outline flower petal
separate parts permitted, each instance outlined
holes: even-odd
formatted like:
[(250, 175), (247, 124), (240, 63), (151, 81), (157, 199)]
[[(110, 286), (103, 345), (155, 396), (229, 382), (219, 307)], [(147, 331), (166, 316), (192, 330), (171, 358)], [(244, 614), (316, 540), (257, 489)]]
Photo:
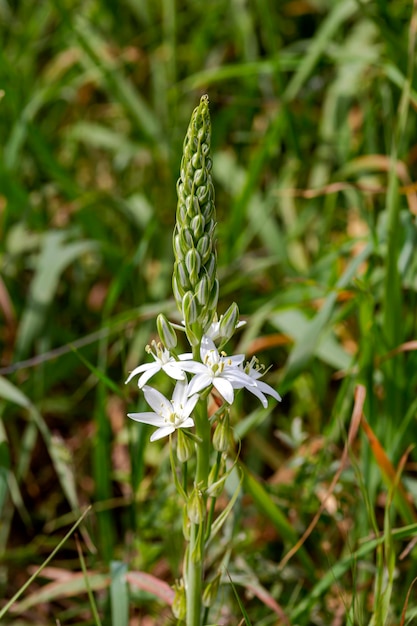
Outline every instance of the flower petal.
[(256, 386), (257, 382), (241, 370), (237, 368), (224, 370), (223, 377), (230, 381), (234, 388), (240, 388), (245, 387), (247, 388)]
[(207, 369), (206, 365), (196, 361), (186, 361), (182, 362), (178, 362), (179, 367), (183, 370), (192, 373), (196, 374), (200, 374), (205, 372), (208, 370)]
[(150, 440), (152, 442), (153, 442), (171, 434), (175, 431), (175, 427), (173, 426), (166, 426), (159, 428), (151, 435)]
[(191, 396), (208, 387), (212, 384), (214, 378), (207, 373), (207, 369), (208, 368), (204, 367), (204, 373), (198, 374), (192, 379), (188, 386), (188, 396)]
[(188, 383), (184, 381), (180, 381), (176, 383), (172, 396), (172, 404), (177, 414), (180, 407), (184, 407), (187, 400), (188, 394)]
[(179, 363), (175, 361), (173, 362), (169, 362), (162, 366), (163, 371), (170, 377), (176, 380), (184, 380), (185, 376), (184, 372), (180, 368), (177, 363)]
[(221, 395), (225, 399), (228, 404), (232, 404), (234, 399), (234, 395), (233, 388), (232, 384), (227, 379), (220, 377), (215, 377), (213, 380), (213, 385)]
[(154, 388), (147, 386), (146, 385), (143, 389), (146, 401), (157, 414), (165, 417), (169, 418), (173, 410), (172, 404), (168, 401), (166, 397)]
[(189, 417), (186, 419), (177, 426), (177, 428), (189, 428), (194, 426), (194, 420), (190, 417)]
[(188, 417), (192, 412), (194, 410), (195, 406), (199, 399), (199, 395), (195, 392), (193, 395), (188, 398), (185, 404), (183, 411), (183, 415)]
[(135, 376), (149, 369), (150, 368), (155, 368), (155, 364), (153, 363), (146, 363), (148, 364), (143, 364), (135, 368), (129, 375), (125, 382), (126, 385), (134, 376)]
[[(260, 389), (260, 391), (271, 396), (278, 401), (281, 401), (282, 399), (280, 395), (274, 388), (262, 381), (257, 380), (259, 381), (256, 381), (256, 387)], [(248, 388), (248, 390), (252, 391), (252, 387)]]
[(212, 339), (204, 335), (202, 338), (200, 347), (200, 351), (201, 361), (204, 363), (207, 356), (212, 351), (213, 355), (217, 355), (217, 359), (219, 358), (219, 354), (217, 349)]
[(155, 426), (161, 426), (165, 425), (165, 421), (163, 417), (152, 412), (144, 412), (140, 413), (128, 413), (128, 417), (138, 422)]

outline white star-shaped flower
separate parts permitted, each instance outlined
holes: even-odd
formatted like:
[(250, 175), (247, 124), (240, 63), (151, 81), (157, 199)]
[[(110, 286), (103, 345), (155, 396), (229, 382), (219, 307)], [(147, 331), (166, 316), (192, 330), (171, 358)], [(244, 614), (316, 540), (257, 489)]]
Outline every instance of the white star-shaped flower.
[(234, 399), (234, 389), (245, 387), (249, 388), (256, 385), (256, 381), (254, 380), (239, 367), (243, 363), (245, 356), (243, 355), (228, 356), (223, 353), (219, 353), (212, 339), (203, 335), (200, 348), (200, 352), (201, 362), (190, 360), (185, 360), (178, 363), (180, 368), (195, 375), (189, 384), (189, 395), (195, 394), (213, 385), (228, 404), (232, 404)]
[(154, 412), (131, 413), (127, 416), (136, 421), (158, 427), (149, 440), (152, 442), (158, 440), (173, 433), (176, 429), (183, 428), (189, 428), (194, 426), (194, 421), (191, 415), (199, 398), (197, 394), (190, 397), (189, 390), (187, 382), (182, 381), (178, 381), (174, 389), (171, 402), (158, 391), (149, 386), (144, 386), (143, 389), (146, 400)]
[(264, 394), (266, 394), (271, 396), (278, 401), (281, 401), (281, 396), (271, 386), (260, 380), (263, 374), (261, 370), (263, 366), (259, 366), (256, 358), (253, 358), (250, 363), (248, 363), (244, 369), (248, 376), (255, 381), (255, 385), (246, 387), (249, 391), (257, 397), (265, 408), (268, 406), (268, 401)]
[[(175, 380), (185, 380), (185, 375), (183, 370), (179, 368), (179, 363), (162, 344), (152, 341), (151, 346), (147, 345), (146, 350), (154, 359), (154, 363), (143, 364), (137, 367), (131, 372), (126, 381), (126, 385), (135, 375), (142, 374), (138, 381), (138, 387), (142, 388), (150, 379), (153, 376), (162, 369), (168, 376)], [(191, 352), (179, 355), (179, 360), (186, 359), (190, 359), (192, 356)]]

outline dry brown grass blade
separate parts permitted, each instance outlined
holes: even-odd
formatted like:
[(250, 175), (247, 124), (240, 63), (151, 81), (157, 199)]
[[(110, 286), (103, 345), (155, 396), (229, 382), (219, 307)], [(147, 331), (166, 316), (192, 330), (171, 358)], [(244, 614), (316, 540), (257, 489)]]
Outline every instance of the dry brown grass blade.
[(403, 609), (402, 613), (401, 618), (400, 626), (404, 626), (405, 624), (406, 611), (407, 609), (411, 591), (414, 585), (417, 581), (417, 577), (412, 581), (408, 590)]
[(271, 348), (289, 344), (292, 343), (292, 339), (286, 335), (281, 333), (271, 333), (273, 334), (258, 337), (251, 342), (246, 351), (247, 355), (259, 354), (258, 353)]
[(390, 486), (395, 489), (401, 499), (404, 507), (408, 510), (410, 518), (416, 519), (416, 514), (410, 503), (407, 493), (403, 485), (400, 481), (399, 477), (407, 459), (410, 449), (404, 454), (400, 462), (398, 470), (394, 467), (381, 444), (372, 429), (369, 425), (364, 416), (362, 416), (361, 425), (367, 437), (376, 461), (378, 465)]
[(326, 506), (327, 501), (330, 497), (341, 475), (347, 464), (349, 451), (356, 437), (363, 414), (363, 407), (366, 395), (366, 388), (362, 385), (357, 385), (355, 392), (355, 402), (348, 434), (347, 440), (344, 447), (340, 462), (339, 468), (334, 477), (328, 489), (324, 495), (320, 506), (312, 521), (300, 539), (284, 557), (278, 565), (281, 570), (295, 554), (307, 539), (318, 522)]
[[(382, 186), (366, 185), (359, 183), (352, 183), (337, 181), (315, 189), (308, 189), (292, 188), (277, 190), (276, 195), (311, 199), (325, 195), (337, 193), (344, 190), (354, 189), (364, 193), (379, 194), (387, 194), (387, 188)], [(417, 215), (417, 182), (412, 181), (405, 163), (401, 161), (396, 161), (395, 165), (396, 173), (399, 179), (403, 183), (398, 192), (406, 196), (410, 211), (413, 215)], [(392, 166), (390, 157), (380, 154), (362, 156), (355, 159), (354, 164), (355, 171), (370, 169), (389, 172)]]
[[(417, 340), (411, 340), (401, 344), (395, 348), (383, 355), (375, 358), (375, 363), (376, 367), (380, 367), (380, 364), (392, 358), (401, 353), (409, 352), (417, 350)], [(343, 378), (349, 375), (357, 374), (359, 370), (358, 366), (354, 366), (348, 370), (340, 370), (334, 373), (332, 377), (335, 381)]]

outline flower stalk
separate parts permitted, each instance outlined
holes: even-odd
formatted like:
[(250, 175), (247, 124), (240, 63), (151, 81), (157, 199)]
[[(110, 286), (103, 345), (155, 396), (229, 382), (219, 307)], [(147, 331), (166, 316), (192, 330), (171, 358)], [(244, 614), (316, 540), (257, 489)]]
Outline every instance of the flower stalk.
[[(173, 241), (174, 256), (173, 291), (177, 306), (183, 317), (183, 326), (172, 324), (162, 313), (156, 318), (160, 341), (152, 341), (146, 350), (154, 361), (135, 367), (126, 382), (138, 376), (138, 386), (153, 411), (128, 414), (133, 420), (156, 427), (150, 441), (157, 441), (168, 435), (171, 447), (176, 436), (176, 456), (170, 447), (170, 456), (176, 489), (183, 502), (183, 532), (186, 545), (182, 577), (177, 583), (173, 611), (179, 625), (202, 626), (210, 607), (215, 601), (222, 573), (210, 574), (211, 582), (205, 582), (205, 549), (212, 536), (216, 502), (230, 470), (226, 461), (232, 439), (231, 412), (236, 393), (245, 388), (267, 407), (269, 395), (279, 402), (281, 396), (271, 387), (260, 379), (263, 372), (255, 359), (246, 364), (244, 354), (228, 356), (222, 349), (240, 326), (238, 307), (234, 302), (223, 315), (217, 316), (217, 304), (219, 289), (215, 241), (215, 218), (214, 191), (211, 175), (212, 162), (210, 152), (211, 128), (207, 96), (203, 96), (192, 115), (185, 139), (179, 179), (177, 185), (178, 200)], [(173, 391), (168, 398), (147, 383), (158, 373), (164, 374), (172, 381)], [(192, 351), (179, 355), (177, 331), (184, 330)], [(177, 475), (178, 463), (182, 466), (182, 484)], [(217, 408), (209, 414), (209, 403), (214, 400)], [(195, 475), (191, 475), (190, 467), (195, 467)], [(224, 522), (219, 516), (216, 521)]]

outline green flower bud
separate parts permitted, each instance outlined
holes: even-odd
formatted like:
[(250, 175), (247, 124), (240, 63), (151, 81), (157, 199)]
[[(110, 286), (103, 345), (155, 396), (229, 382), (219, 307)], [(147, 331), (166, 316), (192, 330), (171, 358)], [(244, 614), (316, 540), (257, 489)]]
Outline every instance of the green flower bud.
[(195, 289), (198, 301), (202, 305), (207, 305), (209, 300), (210, 290), (209, 280), (208, 282), (207, 276), (203, 276), (199, 283), (197, 285)]
[(212, 247), (211, 238), (207, 235), (205, 235), (199, 239), (197, 243), (197, 248), (196, 248), (200, 255), (203, 265), (205, 265), (209, 259), (212, 252)]
[(200, 207), (199, 202), (196, 196), (188, 196), (186, 200), (187, 216), (191, 219), (196, 216), (200, 214)]
[[(179, 237), (180, 245), (182, 256), (185, 256), (189, 249), (194, 247), (194, 240), (191, 228), (185, 228), (181, 230)], [(175, 247), (174, 250), (175, 252)]]
[(204, 517), (204, 503), (202, 494), (200, 490), (195, 487), (191, 494), (187, 503), (187, 511), (188, 517), (191, 523), (199, 524), (203, 521)]
[(198, 277), (201, 266), (201, 258), (198, 252), (194, 248), (190, 248), (186, 254), (185, 261), (186, 267), (188, 271), (191, 284), (195, 285), (198, 280)]
[(177, 336), (175, 331), (172, 325), (168, 320), (163, 314), (159, 314), (157, 318), (157, 328), (159, 336), (166, 349), (171, 350), (175, 348), (177, 344)]
[(198, 186), (202, 185), (206, 182), (207, 178), (207, 174), (205, 170), (206, 169), (200, 168), (202, 169), (197, 169), (194, 174), (194, 184)]
[(182, 297), (182, 290), (181, 292), (177, 283), (176, 275), (174, 273), (172, 281), (173, 294), (176, 301), (180, 301)]
[(182, 249), (181, 243), (181, 239), (179, 235), (176, 235), (173, 239), (173, 246), (175, 257), (179, 259), (180, 260), (182, 260), (184, 256)]
[(180, 262), (176, 263), (174, 267), (177, 271), (176, 272), (176, 276), (179, 280), (178, 286), (184, 292), (191, 288), (191, 284), (189, 278), (189, 274), (186, 267), (185, 263), (180, 261)]
[(180, 582), (175, 583), (174, 588), (175, 593), (172, 605), (172, 611), (176, 619), (180, 620), (184, 620), (186, 616), (186, 597), (184, 585), (182, 579)]
[(220, 336), (225, 340), (224, 342), (228, 341), (233, 335), (239, 320), (239, 311), (238, 307), (236, 303), (232, 303), (224, 315), (220, 318)]
[(203, 234), (204, 233), (205, 223), (204, 217), (200, 214), (197, 214), (191, 221), (191, 228), (193, 232), (195, 240), (199, 241)]
[(194, 453), (194, 445), (191, 439), (184, 433), (182, 429), (177, 429), (177, 457), (180, 462), (183, 463), (187, 461), (191, 458)]
[(198, 197), (200, 207), (206, 203), (210, 198), (210, 187), (206, 185), (202, 185), (197, 188), (196, 193), (197, 199)]
[[(225, 484), (228, 475), (223, 475), (220, 479), (216, 480), (211, 475), (211, 471), (209, 477), (208, 487), (206, 492), (209, 497), (217, 498), (221, 495), (224, 490)], [(215, 467), (211, 468), (215, 470)], [(209, 481), (211, 477), (211, 482)]]
[(197, 303), (196, 298), (191, 291), (187, 291), (184, 296), (182, 302), (182, 312), (184, 319), (186, 327), (190, 326), (196, 322), (198, 316)]
[(218, 278), (216, 278), (210, 294), (210, 298), (207, 307), (208, 308), (214, 313), (216, 310), (218, 300), (219, 290), (219, 283), (217, 279)]
[(215, 268), (216, 266), (216, 256), (214, 252), (211, 252), (211, 253), (206, 264), (205, 263), (206, 269), (206, 273), (211, 282), (212, 285), (215, 279), (216, 280)]
[(217, 574), (214, 579), (208, 582), (203, 592), (202, 602), (205, 607), (209, 607), (213, 605), (217, 597), (221, 576), (220, 574)]
[(229, 413), (230, 412), (226, 411), (223, 416), (219, 419), (213, 435), (213, 445), (214, 449), (220, 452), (225, 452), (228, 450), (230, 443), (230, 426)]

